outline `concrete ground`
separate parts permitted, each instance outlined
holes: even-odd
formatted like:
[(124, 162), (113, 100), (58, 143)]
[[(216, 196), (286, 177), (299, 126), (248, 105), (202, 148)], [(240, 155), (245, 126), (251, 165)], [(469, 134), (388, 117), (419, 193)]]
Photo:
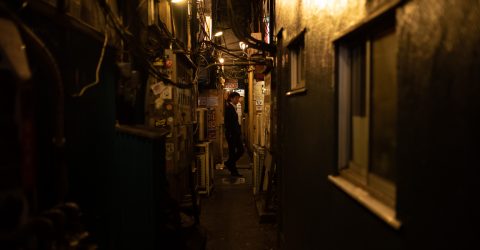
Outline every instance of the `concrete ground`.
[(245, 152), (243, 157), (238, 161), (237, 166), (243, 177), (239, 178), (230, 177), (228, 170), (217, 169), (215, 173), (215, 186), (213, 191), (210, 196), (202, 199), (200, 223), (202, 227), (206, 229), (207, 235), (207, 250), (274, 250), (277, 242), (276, 226), (271, 224), (260, 224), (255, 204), (252, 188), (252, 171), (248, 156)]

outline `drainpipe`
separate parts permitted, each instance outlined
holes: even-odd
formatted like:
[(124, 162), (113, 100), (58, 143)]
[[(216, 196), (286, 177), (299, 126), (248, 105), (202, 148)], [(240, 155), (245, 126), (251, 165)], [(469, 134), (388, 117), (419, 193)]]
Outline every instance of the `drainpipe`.
[(255, 112), (256, 107), (253, 93), (254, 89), (254, 66), (249, 66), (248, 73), (248, 83), (249, 89), (248, 96), (249, 104), (248, 123), (247, 138), (248, 138), (247, 143), (247, 147), (252, 153), (252, 147), (254, 132), (253, 134), (254, 129), (255, 119)]

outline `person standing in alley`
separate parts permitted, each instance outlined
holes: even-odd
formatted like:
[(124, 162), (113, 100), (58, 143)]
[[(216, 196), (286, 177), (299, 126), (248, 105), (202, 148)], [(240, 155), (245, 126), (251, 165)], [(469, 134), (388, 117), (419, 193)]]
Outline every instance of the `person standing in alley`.
[(241, 129), (240, 125), (238, 121), (238, 116), (236, 110), (236, 105), (238, 104), (240, 96), (237, 92), (233, 92), (228, 95), (227, 102), (225, 108), (224, 122), (225, 126), (225, 132), (226, 138), (228, 145), (229, 158), (225, 163), (225, 165), (232, 175), (237, 177), (241, 176), (238, 172), (236, 165), (236, 161), (243, 155), (244, 151), (243, 144), (241, 138)]

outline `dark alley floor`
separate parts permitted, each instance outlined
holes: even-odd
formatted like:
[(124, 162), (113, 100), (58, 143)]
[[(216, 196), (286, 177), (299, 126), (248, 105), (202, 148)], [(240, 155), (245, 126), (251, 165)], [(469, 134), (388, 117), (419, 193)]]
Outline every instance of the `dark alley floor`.
[(244, 176), (240, 178), (232, 178), (227, 170), (216, 170), (215, 175), (215, 186), (210, 196), (202, 199), (200, 224), (206, 229), (207, 235), (207, 250), (269, 250), (276, 249), (275, 246), (277, 237), (275, 225), (271, 224), (260, 224), (258, 215), (256, 210), (255, 201), (252, 190), (252, 171), (247, 153), (237, 163), (238, 170)]

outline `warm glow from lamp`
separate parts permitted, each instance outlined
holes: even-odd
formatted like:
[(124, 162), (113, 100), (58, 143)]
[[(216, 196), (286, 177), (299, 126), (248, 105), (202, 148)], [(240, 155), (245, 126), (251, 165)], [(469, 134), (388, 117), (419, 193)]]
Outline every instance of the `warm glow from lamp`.
[(219, 37), (223, 35), (223, 32), (221, 31), (219, 31), (214, 34), (215, 37)]
[(336, 1), (330, 0), (306, 0), (302, 2), (304, 9), (306, 10), (310, 10), (310, 12), (312, 8), (319, 10), (323, 10), (327, 11), (331, 14), (336, 15), (347, 9), (348, 6), (351, 5), (353, 6), (356, 3), (358, 6), (359, 1), (353, 2), (355, 1), (349, 0), (334, 0)]
[(224, 63), (224, 58), (220, 57), (219, 59), (219, 63), (222, 64)]
[(184, 2), (184, 0), (171, 0), (172, 3), (179, 3)]
[(305, 17), (315, 17), (319, 15), (324, 15), (323, 11), (330, 16), (335, 16), (340, 15), (346, 11), (348, 11), (353, 14), (357, 14), (358, 11), (364, 11), (367, 0), (302, 0), (300, 5), (298, 2), (300, 1), (284, 0), (278, 0), (278, 8), (281, 12), (286, 14), (284, 18), (287, 20), (293, 21), (295, 17), (296, 13), (301, 13)]
[(239, 42), (239, 47), (243, 50), (245, 50), (248, 46), (243, 42)]

